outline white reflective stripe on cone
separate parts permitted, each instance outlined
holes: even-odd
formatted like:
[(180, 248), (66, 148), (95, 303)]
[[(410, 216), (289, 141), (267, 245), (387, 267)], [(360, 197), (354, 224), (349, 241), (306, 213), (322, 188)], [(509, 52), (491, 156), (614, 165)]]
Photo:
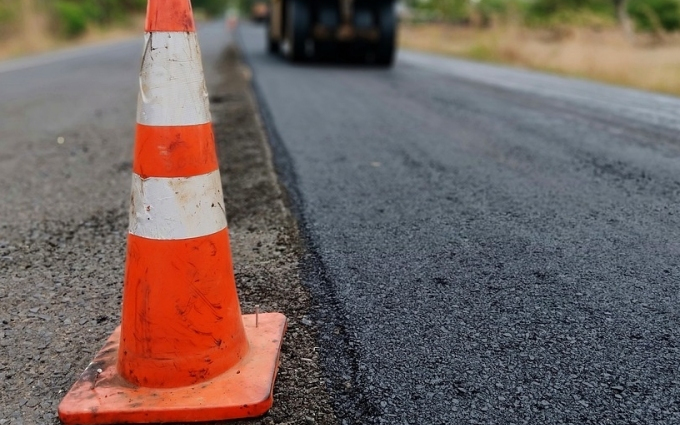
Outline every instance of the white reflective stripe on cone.
[(143, 179), (133, 172), (129, 232), (135, 235), (151, 239), (172, 240), (193, 238), (213, 234), (225, 228), (227, 224), (221, 185), (220, 172), (217, 170), (208, 174), (190, 177), (170, 178), (151, 178)]
[(137, 116), (137, 123), (152, 126), (175, 126), (204, 124), (210, 122), (209, 98), (205, 83), (199, 46), (196, 33), (176, 32), (153, 32), (146, 34), (144, 55), (140, 75), (140, 87)]

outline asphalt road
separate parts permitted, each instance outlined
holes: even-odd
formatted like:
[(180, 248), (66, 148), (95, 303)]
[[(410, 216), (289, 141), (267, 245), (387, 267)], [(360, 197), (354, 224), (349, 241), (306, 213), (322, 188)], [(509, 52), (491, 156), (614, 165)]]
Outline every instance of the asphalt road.
[(120, 299), (125, 241), (125, 203), (129, 196), (132, 141), (134, 134), (137, 77), (142, 41), (137, 40), (77, 49), (0, 63), (0, 424), (9, 425), (55, 424), (58, 402), (119, 320)]
[(242, 24), (239, 40), (250, 66), (275, 153), (275, 159), (308, 243), (305, 280), (316, 300), (315, 320), (321, 330), (321, 349), (342, 423), (437, 424), (680, 424), (680, 216), (680, 99), (530, 72), (403, 52), (392, 70), (317, 64), (294, 66), (264, 52), (264, 29)]
[[(3, 200), (0, 204), (0, 225), (31, 225), (40, 220), (76, 220), (91, 216), (96, 211), (115, 208), (126, 202), (129, 191), (129, 170), (136, 117), (136, 105), (139, 82), (139, 69), (143, 45), (142, 36), (125, 41), (103, 44), (0, 63), (0, 192)], [(213, 82), (217, 79), (214, 65), (228, 41), (223, 26), (213, 25), (201, 31), (201, 44), (206, 67), (206, 78)]]

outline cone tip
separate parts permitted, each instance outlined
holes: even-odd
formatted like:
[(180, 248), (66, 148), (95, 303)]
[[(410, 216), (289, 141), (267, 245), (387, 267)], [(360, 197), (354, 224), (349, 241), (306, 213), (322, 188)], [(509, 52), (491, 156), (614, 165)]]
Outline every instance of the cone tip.
[(195, 24), (190, 0), (148, 0), (146, 22), (145, 28), (147, 32), (157, 32), (161, 31), (168, 32), (195, 32)]

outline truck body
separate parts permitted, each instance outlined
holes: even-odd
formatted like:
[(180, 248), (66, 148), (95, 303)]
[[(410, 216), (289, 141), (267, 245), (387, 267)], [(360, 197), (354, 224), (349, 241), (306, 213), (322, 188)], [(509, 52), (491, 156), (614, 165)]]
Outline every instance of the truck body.
[(267, 36), (268, 51), (272, 53), (281, 52), (294, 61), (341, 57), (371, 62), (383, 66), (391, 66), (395, 56), (397, 21), (395, 6), (395, 0), (271, 0)]

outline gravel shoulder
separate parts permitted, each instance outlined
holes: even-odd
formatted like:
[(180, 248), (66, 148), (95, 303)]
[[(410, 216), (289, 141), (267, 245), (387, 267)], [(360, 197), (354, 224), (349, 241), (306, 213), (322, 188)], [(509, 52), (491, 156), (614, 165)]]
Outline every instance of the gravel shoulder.
[[(0, 424), (57, 424), (56, 411), (59, 401), (119, 322), (127, 224), (126, 197), (109, 209), (99, 210), (87, 218), (46, 219), (28, 227), (24, 224), (3, 223), (0, 236)], [(295, 222), (284, 203), (285, 198), (272, 167), (271, 157), (245, 72), (234, 49), (226, 49), (219, 62), (221, 81), (211, 86), (213, 117), (223, 179), (238, 289), (244, 313), (252, 312), (257, 304), (263, 312), (280, 311), (289, 317), (289, 325), (283, 346), (280, 369), (276, 384), (274, 406), (268, 414), (259, 419), (232, 423), (267, 424), (336, 424), (319, 365), (316, 332), (309, 318), (311, 299), (300, 280), (299, 263), (303, 251)], [(121, 165), (111, 173), (129, 173), (129, 163)], [(73, 133), (74, 142), (88, 136)]]

